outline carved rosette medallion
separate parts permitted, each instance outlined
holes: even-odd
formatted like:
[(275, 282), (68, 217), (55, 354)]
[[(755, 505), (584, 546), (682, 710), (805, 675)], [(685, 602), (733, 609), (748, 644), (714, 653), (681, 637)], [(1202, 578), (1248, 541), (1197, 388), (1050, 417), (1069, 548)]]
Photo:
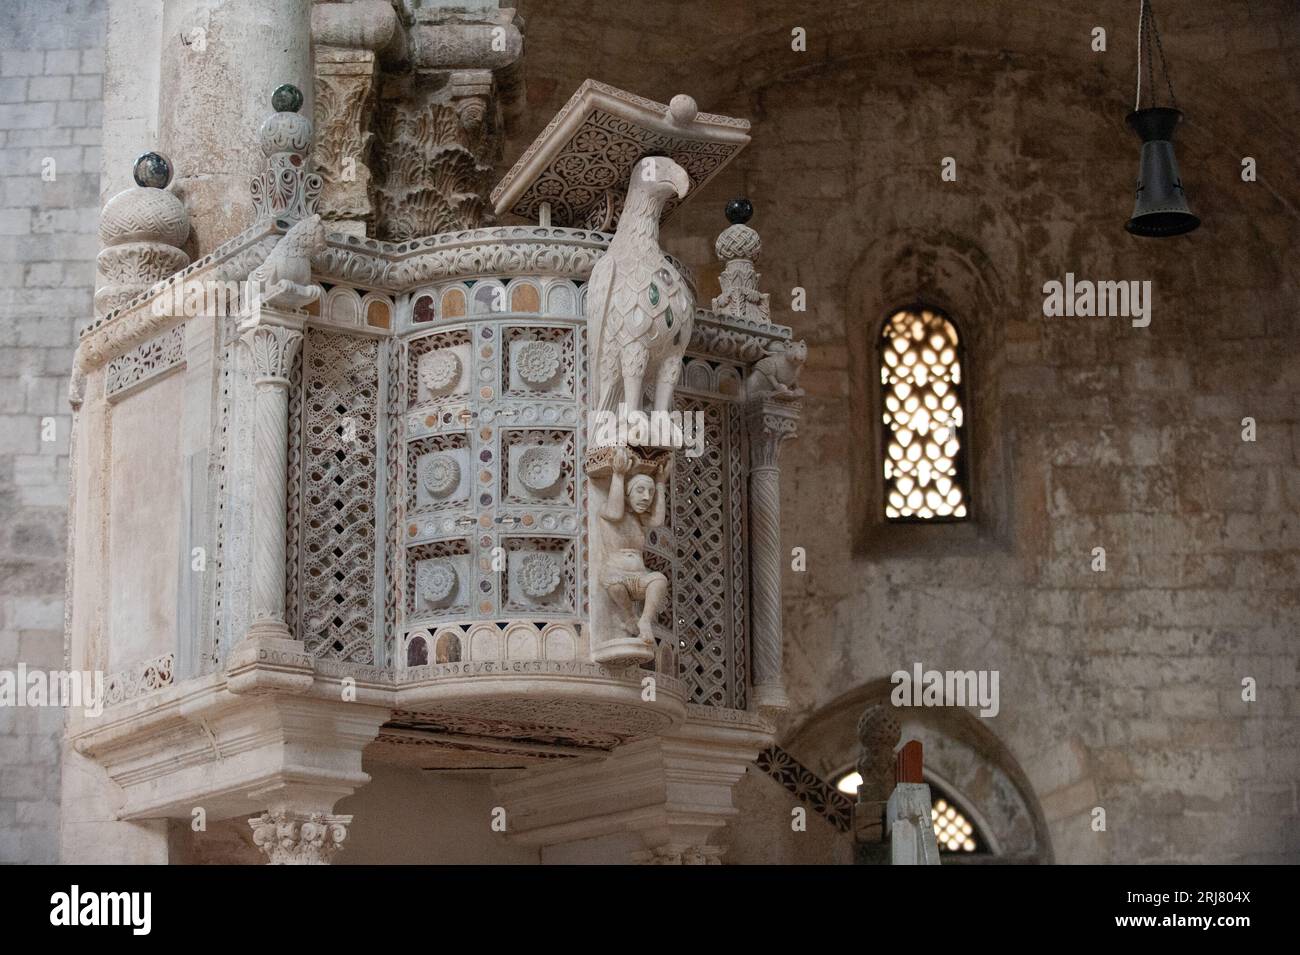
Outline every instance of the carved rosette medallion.
[(547, 554), (536, 553), (526, 555), (522, 558), (519, 573), (520, 584), (525, 594), (534, 599), (543, 599), (555, 591), (562, 579), (561, 567), (555, 558)]
[(554, 449), (541, 445), (526, 448), (520, 455), (518, 463), (520, 482), (531, 492), (539, 494), (549, 491), (558, 483), (562, 474), (562, 464), (559, 456)]
[(451, 598), (457, 586), (457, 577), (454, 567), (450, 561), (443, 559), (421, 561), (416, 570), (416, 585), (418, 598), (430, 604), (442, 604)]
[(439, 350), (420, 357), (418, 368), (419, 383), (431, 394), (440, 394), (445, 392), (457, 382), (460, 376), (461, 366), (459, 357), (451, 350)]
[(458, 461), (450, 454), (436, 454), (426, 459), (421, 466), (421, 481), (429, 495), (436, 498), (444, 498), (460, 484), (461, 471)]
[(535, 387), (543, 387), (552, 381), (559, 371), (561, 364), (561, 351), (555, 342), (535, 340), (522, 344), (513, 358), (520, 378), (529, 385)]

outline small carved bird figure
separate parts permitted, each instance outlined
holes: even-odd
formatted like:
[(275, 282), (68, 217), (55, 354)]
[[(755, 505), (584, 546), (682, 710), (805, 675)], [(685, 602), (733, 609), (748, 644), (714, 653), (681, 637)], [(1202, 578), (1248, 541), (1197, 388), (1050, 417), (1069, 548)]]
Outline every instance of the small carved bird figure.
[(672, 197), (683, 198), (690, 187), (686, 170), (667, 157), (651, 156), (641, 159), (634, 168), (622, 214), (607, 253), (596, 263), (590, 279), (586, 311), (591, 354), (590, 365), (595, 391), (593, 409), (605, 413), (621, 410), (619, 426), (624, 428), (629, 412), (641, 412), (643, 384), (648, 380), (654, 381), (654, 411), (671, 412), (673, 390), (681, 371), (681, 359), (692, 333), (694, 303), (689, 284), (659, 246), (659, 223), (664, 204)]

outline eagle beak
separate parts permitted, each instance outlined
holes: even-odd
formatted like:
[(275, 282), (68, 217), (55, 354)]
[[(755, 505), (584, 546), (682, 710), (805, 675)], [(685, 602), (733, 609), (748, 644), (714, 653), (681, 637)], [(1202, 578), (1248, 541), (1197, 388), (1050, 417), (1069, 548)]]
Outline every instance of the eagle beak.
[(670, 181), (676, 192), (678, 199), (684, 199), (689, 190), (690, 184), (687, 172), (675, 163), (670, 173)]

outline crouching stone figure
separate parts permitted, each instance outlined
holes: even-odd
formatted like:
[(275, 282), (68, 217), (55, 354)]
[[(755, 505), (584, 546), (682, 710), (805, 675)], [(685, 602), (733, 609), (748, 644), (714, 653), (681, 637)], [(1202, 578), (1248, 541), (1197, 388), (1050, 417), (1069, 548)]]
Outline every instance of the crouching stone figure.
[[(609, 494), (599, 514), (603, 562), (599, 569), (599, 582), (618, 608), (617, 625), (628, 637), (640, 640), (647, 650), (646, 659), (652, 657), (654, 644), (652, 625), (665, 600), (668, 584), (665, 574), (647, 569), (643, 555), (648, 530), (664, 524), (666, 512), (666, 472), (662, 463), (653, 475), (642, 473), (629, 474), (633, 467), (633, 458), (626, 448), (617, 448), (613, 454)], [(637, 603), (643, 604), (638, 616)]]

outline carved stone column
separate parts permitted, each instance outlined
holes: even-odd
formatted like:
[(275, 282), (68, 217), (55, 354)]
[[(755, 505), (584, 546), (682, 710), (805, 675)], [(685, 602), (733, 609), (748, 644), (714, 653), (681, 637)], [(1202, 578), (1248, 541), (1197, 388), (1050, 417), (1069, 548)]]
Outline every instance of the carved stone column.
[(372, 196), (376, 237), (396, 242), (436, 233), (490, 226), (494, 220), (489, 194), (504, 144), (504, 105), (518, 95), (515, 63), (522, 53), (522, 38), (513, 8), (498, 8), (492, 3), (475, 4), (471, 10), (440, 3), (408, 4), (405, 36), (407, 72), (383, 74), (373, 129), (377, 135)]
[(751, 401), (746, 409), (751, 459), (749, 495), (750, 523), (752, 638), (754, 700), (761, 707), (783, 709), (788, 706), (782, 675), (783, 643), (781, 599), (783, 556), (780, 539), (780, 473), (778, 461), (780, 444), (795, 436), (799, 409), (795, 402), (762, 397)]
[(243, 325), (241, 339), (253, 366), (255, 395), (255, 465), (254, 484), (252, 621), (247, 637), (292, 639), (285, 621), (285, 591), (288, 395), (289, 376), (303, 337), (303, 315), (262, 306), (257, 317)]
[(331, 231), (363, 237), (374, 212), (371, 197), (371, 147), (374, 137), (369, 127), (379, 69), (378, 53), (401, 38), (397, 16), (388, 0), (354, 0), (348, 3), (315, 3), (312, 12), (312, 37), (315, 44), (315, 143), (313, 154), (323, 185), (318, 206)]
[(352, 816), (313, 812), (297, 811), (281, 807), (248, 820), (254, 834), (254, 843), (267, 855), (270, 865), (324, 865), (329, 863), (333, 855), (341, 850)]

